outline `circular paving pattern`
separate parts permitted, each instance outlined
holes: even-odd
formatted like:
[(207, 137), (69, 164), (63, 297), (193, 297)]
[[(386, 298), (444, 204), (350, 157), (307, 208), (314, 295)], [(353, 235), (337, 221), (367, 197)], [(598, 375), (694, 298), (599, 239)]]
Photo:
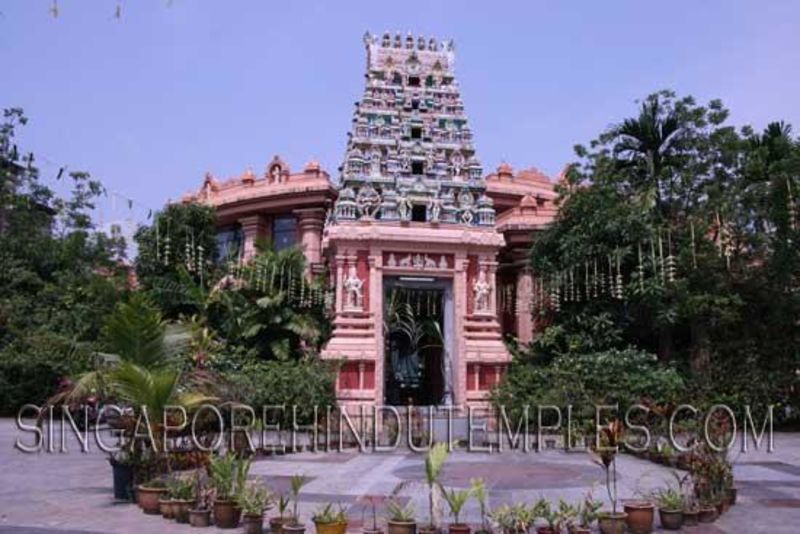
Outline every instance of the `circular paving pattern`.
[[(590, 486), (595, 483), (603, 483), (605, 477), (599, 466), (566, 463), (486, 462), (464, 462), (450, 461), (445, 465), (440, 481), (447, 487), (465, 488), (470, 486), (470, 478), (482, 477), (488, 486), (494, 489), (521, 490), (528, 489), (552, 489)], [(424, 468), (418, 465), (412, 465), (395, 469), (393, 474), (404, 480), (424, 480)]]

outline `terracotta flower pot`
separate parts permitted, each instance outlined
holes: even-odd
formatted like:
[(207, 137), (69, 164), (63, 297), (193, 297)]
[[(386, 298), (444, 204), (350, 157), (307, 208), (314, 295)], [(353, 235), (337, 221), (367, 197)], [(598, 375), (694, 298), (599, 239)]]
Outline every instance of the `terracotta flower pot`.
[(172, 505), (173, 515), (177, 523), (189, 523), (189, 510), (194, 507), (195, 503), (194, 500), (173, 500)]
[(722, 515), (728, 511), (729, 509), (729, 504), (726, 498), (717, 503), (716, 506), (718, 517)]
[(201, 528), (210, 526), (210, 522), (211, 510), (203, 510), (189, 509), (189, 524), (193, 527), (197, 527)]
[(295, 523), (285, 522), (282, 526), (282, 534), (305, 534), (305, 525)]
[(698, 524), (698, 520), (699, 510), (683, 510), (683, 526), (694, 526)]
[(163, 497), (167, 492), (167, 488), (153, 488), (140, 485), (137, 488), (137, 503), (144, 513), (149, 514), (160, 514), (159, 499)]
[(600, 530), (603, 534), (624, 534), (626, 526), (626, 522), (627, 514), (623, 512), (619, 512), (615, 514), (611, 512), (606, 512), (599, 515), (598, 522)]
[(387, 523), (387, 534), (416, 534), (416, 522), (405, 522), (393, 521), (389, 520)]
[(287, 520), (287, 518), (277, 517), (271, 517), (269, 520), (270, 529), (273, 534), (282, 534), (282, 526)]
[(215, 500), (213, 504), (213, 509), (214, 523), (218, 528), (229, 529), (235, 528), (239, 526), (241, 515), (241, 511), (234, 501), (219, 500)]
[(161, 514), (164, 519), (174, 519), (174, 513), (171, 499), (163, 498), (159, 498), (159, 509)]
[(263, 534), (263, 514), (243, 514), (242, 518), (242, 522), (244, 529), (245, 534)]
[(471, 530), (470, 526), (468, 524), (460, 523), (454, 523), (448, 525), (449, 534), (470, 534)]
[(683, 512), (680, 510), (671, 510), (659, 509), (660, 520), (663, 529), (668, 530), (678, 530), (682, 528), (683, 524)]
[(624, 511), (627, 515), (626, 524), (631, 533), (636, 534), (648, 534), (652, 531), (654, 519), (654, 504), (648, 501), (628, 501), (624, 503)]
[(717, 511), (715, 507), (701, 507), (698, 513), (698, 521), (701, 523), (711, 523), (715, 521), (717, 517)]
[(315, 528), (317, 534), (345, 534), (347, 527), (347, 522), (321, 523), (315, 522)]

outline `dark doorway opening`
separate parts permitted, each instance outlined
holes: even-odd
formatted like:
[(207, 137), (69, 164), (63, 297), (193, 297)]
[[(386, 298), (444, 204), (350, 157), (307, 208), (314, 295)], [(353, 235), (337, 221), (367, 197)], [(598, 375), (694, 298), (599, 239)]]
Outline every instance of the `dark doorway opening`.
[(424, 163), (421, 161), (414, 161), (411, 163), (412, 171), (412, 175), (422, 175), (424, 172)]
[(444, 402), (446, 388), (445, 367), (445, 288), (438, 284), (430, 282), (405, 281), (401, 278), (388, 280), (384, 290), (385, 372), (384, 404), (398, 406), (424, 406), (439, 405)]
[(421, 205), (414, 205), (412, 208), (412, 221), (417, 222), (426, 222), (427, 208)]

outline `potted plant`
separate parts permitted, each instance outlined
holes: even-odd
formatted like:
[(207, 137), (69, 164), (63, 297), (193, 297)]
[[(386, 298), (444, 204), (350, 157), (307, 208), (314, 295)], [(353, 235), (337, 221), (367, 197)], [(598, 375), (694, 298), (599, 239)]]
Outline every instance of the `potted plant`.
[(624, 511), (627, 515), (626, 521), (629, 531), (633, 534), (647, 534), (652, 532), (654, 519), (655, 505), (650, 500), (643, 499), (639, 500), (628, 500), (623, 502), (623, 507)]
[(683, 524), (683, 517), (684, 499), (680, 492), (672, 488), (668, 488), (660, 491), (656, 494), (656, 499), (659, 509), (659, 514), (662, 527), (666, 530), (679, 530)]
[(371, 508), (372, 522), (371, 527), (365, 527), (361, 530), (363, 534), (383, 534), (383, 530), (378, 528), (377, 521), (377, 503), (378, 497), (374, 495), (370, 495), (366, 497), (370, 504)]
[(250, 467), (251, 461), (247, 459), (239, 459), (235, 454), (229, 453), (227, 455), (214, 458), (209, 465), (209, 471), (215, 491), (215, 498), (213, 504), (214, 523), (220, 528), (235, 528), (240, 524), (241, 512), (235, 500), (237, 494), (244, 486)]
[(289, 498), (283, 494), (279, 494), (276, 502), (279, 515), (276, 517), (271, 517), (269, 520), (270, 527), (272, 534), (282, 534), (282, 526), (287, 520), (285, 514), (289, 504)]
[(157, 478), (137, 487), (137, 503), (144, 513), (149, 514), (160, 514), (160, 508), (159, 501), (167, 492), (166, 482), (162, 479)]
[(195, 502), (194, 497), (195, 481), (191, 479), (180, 477), (174, 477), (168, 485), (168, 494), (171, 502), (172, 516), (179, 523), (189, 523), (189, 511), (193, 506)]
[(317, 534), (345, 534), (347, 527), (347, 516), (344, 509), (340, 505), (336, 511), (331, 503), (327, 503), (316, 511), (312, 518)]
[(487, 520), (488, 500), (488, 496), (484, 480), (481, 478), (470, 479), (472, 493), (476, 500), (478, 501), (481, 519), (481, 524), (480, 528), (474, 534), (492, 534)]
[(598, 518), (598, 513), (602, 506), (602, 502), (594, 500), (591, 490), (584, 496), (583, 502), (577, 508), (577, 524), (569, 526), (570, 534), (589, 534), (591, 531), (591, 526)]
[(606, 486), (609, 498), (612, 504), (612, 512), (601, 512), (598, 517), (600, 529), (603, 534), (623, 534), (625, 527), (626, 513), (617, 511), (617, 483), (616, 456), (623, 439), (623, 427), (621, 422), (615, 419), (606, 426), (600, 429), (599, 443), (595, 444), (594, 451), (597, 461), (604, 470), (606, 477)]
[(425, 476), (429, 491), (428, 499), (429, 503), (429, 524), (425, 527), (419, 529), (420, 534), (438, 534), (438, 522), (435, 516), (435, 505), (436, 493), (439, 489), (439, 477), (449, 453), (448, 445), (444, 443), (437, 443), (431, 447), (425, 458)]
[(290, 486), (292, 505), (292, 514), (288, 521), (282, 524), (282, 528), (281, 530), (283, 534), (303, 534), (305, 531), (305, 526), (301, 523), (298, 509), (299, 501), (299, 494), (303, 486), (310, 481), (302, 475), (296, 475), (292, 477)]
[(194, 527), (208, 527), (210, 524), (212, 489), (207, 486), (206, 480), (198, 475), (195, 480), (195, 506), (189, 510), (189, 524)]
[(541, 498), (538, 502), (530, 506), (520, 503), (512, 507), (511, 512), (512, 517), (516, 523), (514, 531), (519, 534), (527, 534), (538, 518), (543, 516), (545, 501)]
[(503, 504), (488, 514), (491, 521), (503, 534), (515, 534), (517, 530), (517, 521), (513, 510), (508, 504)]
[(159, 507), (160, 513), (164, 519), (174, 519), (174, 513), (172, 499), (169, 494), (169, 491), (159, 498)]
[(246, 534), (263, 534), (263, 520), (264, 512), (270, 508), (271, 502), (269, 490), (260, 483), (254, 482), (245, 485), (236, 495), (236, 503), (241, 510), (243, 515), (244, 530)]
[(461, 523), (460, 518), (461, 511), (471, 495), (471, 490), (458, 490), (454, 489), (448, 490), (443, 487), (439, 487), (450, 510), (450, 514), (455, 521), (449, 525), (448, 529), (451, 534), (470, 534), (471, 530), (468, 524)]
[(537, 534), (559, 534), (561, 530), (560, 523), (560, 516), (559, 511), (554, 509), (551, 505), (549, 501), (542, 499), (536, 504), (539, 508), (538, 516), (546, 521), (547, 525), (538, 527), (536, 530)]
[(109, 456), (109, 462), (112, 467), (113, 483), (113, 492), (115, 500), (129, 501), (133, 498), (134, 473), (135, 463), (133, 453), (128, 451), (121, 450)]
[(406, 505), (402, 505), (397, 501), (393, 499), (387, 503), (387, 509), (388, 513), (387, 522), (387, 534), (416, 534), (416, 522), (414, 510), (410, 503)]
[(698, 511), (698, 523), (711, 523), (716, 520), (718, 515), (716, 507), (714, 503), (710, 499), (706, 498), (701, 498)]

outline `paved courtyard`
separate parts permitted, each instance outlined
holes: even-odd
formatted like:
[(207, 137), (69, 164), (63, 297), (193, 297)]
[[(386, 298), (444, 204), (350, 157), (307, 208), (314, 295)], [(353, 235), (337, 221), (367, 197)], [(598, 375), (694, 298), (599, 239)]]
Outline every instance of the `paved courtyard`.
[[(24, 454), (12, 448), (18, 436), (30, 444), (31, 435), (18, 432), (12, 420), (0, 420), (0, 533), (91, 533), (197, 532), (193, 528), (142, 514), (133, 504), (115, 503), (112, 498), (111, 471), (105, 455), (99, 452), (80, 453), (75, 440), (67, 440), (68, 454)], [(263, 478), (274, 490), (286, 490), (290, 476), (299, 472), (313, 479), (301, 493), (301, 514), (307, 521), (314, 509), (324, 502), (340, 503), (348, 508), (351, 530), (359, 531), (368, 508), (367, 496), (387, 496), (405, 481), (399, 497), (412, 502), (420, 517), (427, 515), (426, 493), (418, 482), (422, 476), (422, 457), (406, 449), (389, 453), (304, 453), (271, 457), (254, 463), (250, 476)], [(484, 477), (490, 490), (490, 505), (535, 500), (542, 496), (555, 500), (562, 498), (576, 502), (592, 487), (597, 498), (605, 497), (601, 471), (584, 452), (544, 451), (540, 453), (505, 452), (501, 454), (455, 452), (448, 458), (442, 482), (449, 487), (467, 487), (472, 477)], [(760, 451), (735, 456), (735, 473), (739, 490), (739, 503), (713, 525), (688, 528), (684, 532), (703, 533), (797, 533), (800, 520), (800, 434), (776, 434), (774, 454)], [(674, 480), (669, 469), (622, 454), (619, 460), (619, 492), (621, 498), (631, 497)], [(474, 524), (480, 520), (475, 502), (468, 504), (466, 519)]]

